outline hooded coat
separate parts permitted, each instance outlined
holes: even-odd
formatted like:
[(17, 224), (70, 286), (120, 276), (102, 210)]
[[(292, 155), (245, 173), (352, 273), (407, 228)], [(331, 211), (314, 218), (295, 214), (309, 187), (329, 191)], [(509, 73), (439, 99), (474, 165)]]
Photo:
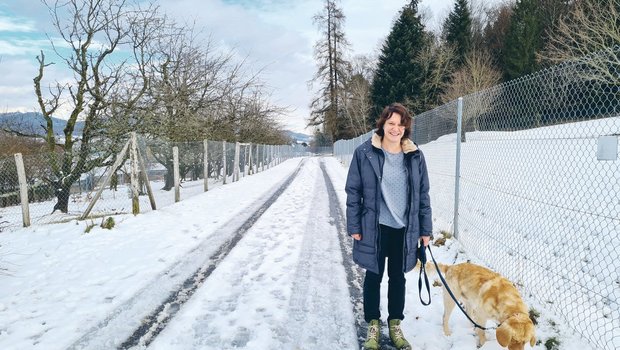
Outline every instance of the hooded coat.
[[(363, 268), (379, 274), (378, 253), (380, 249), (379, 212), (382, 195), (380, 186), (384, 161), (384, 156), (381, 146), (381, 136), (374, 134), (371, 138), (355, 149), (349, 169), (345, 189), (347, 196), (346, 206), (347, 230), (349, 235), (358, 233), (362, 234), (362, 240), (353, 240), (353, 261)], [(406, 212), (407, 224), (404, 239), (404, 261), (403, 272), (409, 272), (415, 267), (417, 260), (416, 254), (418, 241), (421, 236), (430, 236), (432, 232), (432, 216), (429, 193), (429, 180), (424, 155), (411, 140), (406, 139), (401, 142), (408, 179), (408, 203)]]

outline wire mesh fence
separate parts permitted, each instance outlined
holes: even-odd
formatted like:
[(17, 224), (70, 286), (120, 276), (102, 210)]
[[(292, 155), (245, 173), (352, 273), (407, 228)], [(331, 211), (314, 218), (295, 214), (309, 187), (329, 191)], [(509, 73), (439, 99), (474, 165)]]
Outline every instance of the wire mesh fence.
[[(69, 221), (87, 216), (93, 220), (112, 215), (134, 212), (132, 181), (132, 171), (135, 177), (138, 213), (173, 204), (177, 199), (175, 186), (178, 182), (179, 198), (183, 199), (202, 193), (212, 187), (232, 182), (272, 167), (287, 159), (305, 154), (305, 148), (300, 146), (255, 144), (205, 140), (196, 142), (170, 142), (137, 136), (136, 153), (140, 155), (134, 163), (130, 148), (125, 154), (121, 154), (122, 145), (131, 141), (121, 140), (119, 150), (106, 159), (101, 166), (96, 166), (87, 171), (81, 171), (68, 189), (67, 213), (54, 209), (58, 205), (61, 191), (58, 185), (62, 180), (62, 169), (52, 167), (51, 156), (46, 152), (24, 155), (23, 159), (28, 195), (28, 211), (31, 224), (43, 224)], [(0, 231), (21, 227), (23, 223), (23, 211), (20, 195), (20, 185), (17, 174), (18, 167), (14, 156), (0, 158)], [(173, 150), (176, 146), (178, 150), (178, 180), (175, 182), (175, 166)], [(113, 161), (121, 156), (118, 167), (113, 171)], [(57, 164), (62, 162), (62, 155), (58, 152), (55, 157)], [(71, 163), (73, 167), (77, 165), (75, 158)]]
[[(457, 105), (455, 101), (414, 117), (412, 137), (426, 155), (431, 183), (431, 201), (434, 215), (458, 226), (457, 238), (466, 250), (517, 284), (527, 293), (545, 305), (598, 349), (619, 349), (620, 345), (620, 163), (618, 157), (618, 138), (620, 133), (620, 63), (616, 59), (620, 50), (617, 46), (612, 53), (598, 53), (573, 63), (567, 63), (463, 97), (462, 132), (457, 136)], [(336, 144), (336, 153), (348, 164), (350, 155), (360, 140), (350, 140)], [(458, 221), (454, 220), (455, 198), (458, 198)], [(457, 144), (461, 149), (457, 158)], [(455, 175), (459, 166), (460, 176)]]

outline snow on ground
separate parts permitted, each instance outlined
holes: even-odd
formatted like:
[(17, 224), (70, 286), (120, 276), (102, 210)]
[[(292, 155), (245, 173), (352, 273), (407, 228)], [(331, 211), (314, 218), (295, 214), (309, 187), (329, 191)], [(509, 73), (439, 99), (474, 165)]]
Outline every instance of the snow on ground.
[(264, 348), (277, 349), (356, 348), (356, 339), (351, 305), (347, 302), (348, 292), (336, 228), (330, 223), (328, 198), (326, 194), (325, 182), (316, 157), (307, 162), (299, 175), (281, 197), (265, 213), (208, 279), (200, 290), (149, 348), (156, 349), (259, 349)]
[[(186, 262), (198, 252), (207, 257), (227, 238), (218, 236), (232, 221), (252, 210), (259, 199), (267, 197), (300, 163), (301, 159), (293, 159), (260, 173), (146, 214), (117, 216), (115, 227), (109, 231), (96, 227), (88, 234), (84, 233), (85, 222), (74, 222), (33, 227), (0, 234), (0, 267), (7, 267), (10, 275), (0, 275), (0, 349), (51, 349), (80, 348), (80, 344), (90, 341), (88, 349), (109, 349), (122, 342), (141, 320), (123, 319), (128, 314), (139, 316), (138, 312), (124, 312), (131, 307), (160, 304), (157, 282), (165, 276), (174, 284), (174, 275), (193, 272)], [(339, 198), (328, 198), (318, 158), (306, 160), (298, 176), (225, 258), (149, 347), (153, 349), (276, 349), (357, 348), (351, 302), (348, 293), (336, 229), (329, 216), (329, 201), (338, 200), (344, 211), (346, 169), (335, 158), (323, 158)], [(407, 300), (403, 330), (416, 349), (476, 349), (473, 329), (457, 310), (451, 318), (452, 336), (446, 338), (441, 331), (442, 298), (440, 288), (432, 288), (432, 305), (426, 308), (419, 303), (416, 273), (408, 273), (407, 278)], [(555, 335), (561, 342), (561, 350), (586, 350), (592, 348), (568, 331), (559, 319), (525, 296), (529, 305), (537, 308), (542, 314), (537, 336), (543, 341)], [(456, 241), (449, 240), (445, 247), (432, 247), (436, 258), (445, 264), (471, 259)], [(436, 231), (449, 228), (450, 218), (434, 217)], [(500, 350), (492, 332), (488, 332), (488, 341), (483, 350)], [(134, 300), (137, 293), (152, 295), (154, 300)], [(387, 300), (387, 276), (382, 289), (383, 301)], [(538, 344), (534, 349), (544, 349), (544, 344)], [(383, 302), (383, 316), (388, 315)]]

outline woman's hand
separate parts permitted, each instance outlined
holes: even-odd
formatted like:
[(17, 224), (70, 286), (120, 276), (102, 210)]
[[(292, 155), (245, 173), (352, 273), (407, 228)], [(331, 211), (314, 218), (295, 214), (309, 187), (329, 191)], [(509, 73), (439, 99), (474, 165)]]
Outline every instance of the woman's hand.
[(430, 236), (421, 236), (420, 239), (422, 242), (425, 248), (426, 247), (427, 247), (429, 243), (430, 239)]
[(351, 237), (356, 240), (358, 240), (358, 241), (362, 239), (362, 235), (358, 233), (354, 233), (356, 234), (352, 234)]

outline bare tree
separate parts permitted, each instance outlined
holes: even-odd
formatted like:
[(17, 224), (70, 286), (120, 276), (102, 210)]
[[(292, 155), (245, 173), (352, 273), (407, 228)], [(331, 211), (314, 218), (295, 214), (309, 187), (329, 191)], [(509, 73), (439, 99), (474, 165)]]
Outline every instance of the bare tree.
[(372, 107), (370, 99), (370, 87), (372, 77), (374, 73), (375, 60), (367, 56), (361, 55), (357, 55), (351, 62), (350, 69), (347, 75), (343, 93), (344, 94), (343, 103), (343, 116), (346, 121), (345, 127), (350, 131), (347, 133), (354, 137), (365, 133), (373, 127), (368, 124), (369, 117)]
[[(210, 39), (206, 42), (199, 41), (193, 28), (182, 27), (170, 22), (164, 29), (164, 34), (159, 36), (152, 44), (152, 49), (157, 58), (149, 68), (148, 75), (151, 82), (147, 95), (146, 104), (139, 115), (139, 130), (151, 140), (150, 145), (156, 160), (167, 168), (165, 179), (164, 190), (173, 188), (173, 163), (172, 146), (190, 147), (193, 141), (198, 141), (208, 137), (211, 131), (215, 129), (215, 121), (220, 110), (217, 106), (227, 92), (228, 80), (233, 73), (229, 72), (232, 53), (226, 54), (220, 53), (214, 48)], [(185, 150), (180, 154), (188, 157), (192, 152)], [(181, 162), (181, 173), (185, 172), (184, 165), (188, 162)]]
[(491, 18), (489, 15), (492, 10), (491, 6), (488, 1), (480, 0), (470, 0), (470, 10), (472, 22), (471, 24), (472, 34), (472, 43), (473, 49), (478, 49), (483, 47), (484, 43), (484, 33), (485, 29), (490, 23)]
[(430, 45), (423, 48), (417, 56), (417, 60), (420, 64), (425, 76), (424, 82), (422, 88), (423, 92), (421, 101), (418, 102), (427, 110), (434, 108), (442, 103), (441, 96), (449, 85), (456, 66), (456, 55), (453, 47), (434, 38), (429, 38)]
[(505, 47), (506, 36), (510, 26), (514, 5), (514, 1), (504, 1), (491, 6), (486, 13), (486, 24), (483, 31), (483, 42), (482, 46), (486, 48), (490, 54), (493, 60), (493, 63), (499, 66), (503, 64), (503, 59)]
[(463, 130), (479, 130), (478, 117), (490, 109), (497, 95), (497, 90), (491, 88), (500, 83), (501, 79), (501, 73), (493, 66), (491, 57), (487, 52), (473, 50), (466, 58), (464, 66), (453, 74), (450, 84), (440, 98), (445, 103), (452, 101), (460, 97), (467, 95), (466, 103), (462, 118), (463, 126)]
[(285, 134), (281, 125), (278, 119), (284, 117), (288, 110), (285, 108), (275, 105), (270, 102), (270, 96), (260, 89), (247, 96), (244, 100), (241, 114), (242, 118), (239, 122), (239, 128), (238, 139), (247, 142), (266, 144), (287, 144), (291, 142)]
[[(84, 173), (111, 162), (111, 157), (118, 148), (120, 137), (117, 133), (119, 129), (111, 126), (120, 121), (126, 124), (127, 120), (123, 118), (142, 97), (148, 82), (141, 72), (146, 58), (141, 50), (151, 34), (157, 10), (153, 8), (142, 9), (126, 0), (79, 0), (49, 1), (43, 1), (50, 13), (54, 27), (68, 48), (68, 53), (52, 41), (55, 51), (65, 67), (72, 71), (74, 81), (68, 84), (55, 83), (46, 95), (42, 86), (45, 71), (52, 63), (48, 62), (43, 52), (37, 57), (39, 64), (38, 74), (34, 79), (34, 86), (40, 109), (46, 121), (44, 128), (51, 170), (48, 180), (54, 187), (58, 199), (53, 209), (67, 213), (70, 187)], [(68, 104), (69, 117), (63, 131), (64, 137), (57, 138), (52, 120), (62, 103)], [(124, 59), (113, 54), (123, 47), (134, 56)], [(77, 121), (84, 121), (84, 127), (79, 135), (74, 134)], [(112, 111), (125, 111), (114, 118), (110, 118)], [(140, 79), (135, 80), (137, 70)], [(141, 30), (135, 30), (136, 26), (140, 26)]]
[(235, 60), (236, 52), (219, 50), (209, 38), (205, 41), (199, 40), (199, 35), (191, 28), (170, 24), (166, 29), (166, 34), (159, 37), (154, 46), (158, 56), (149, 73), (151, 82), (146, 101), (147, 105), (142, 111), (139, 120), (139, 129), (150, 139), (149, 144), (156, 160), (166, 168), (164, 191), (173, 188), (173, 165), (172, 146), (177, 146), (181, 149), (180, 174), (186, 173), (191, 169), (195, 169), (202, 161), (202, 144), (195, 142), (205, 139), (216, 140), (256, 142), (261, 137), (244, 139), (240, 135), (252, 136), (244, 131), (260, 120), (262, 133), (271, 133), (280, 127), (270, 118), (280, 112), (279, 108), (271, 105), (267, 102), (264, 85), (260, 79), (260, 70), (252, 72), (248, 70), (245, 60)]
[(571, 13), (558, 21), (556, 28), (550, 36), (549, 41), (544, 50), (538, 55), (538, 59), (552, 63), (569, 62), (576, 63), (588, 68), (580, 72), (585, 79), (597, 81), (606, 84), (620, 85), (620, 51), (618, 46), (620, 42), (620, 30), (617, 26), (620, 22), (620, 0), (596, 1), (579, 0), (574, 2)]

